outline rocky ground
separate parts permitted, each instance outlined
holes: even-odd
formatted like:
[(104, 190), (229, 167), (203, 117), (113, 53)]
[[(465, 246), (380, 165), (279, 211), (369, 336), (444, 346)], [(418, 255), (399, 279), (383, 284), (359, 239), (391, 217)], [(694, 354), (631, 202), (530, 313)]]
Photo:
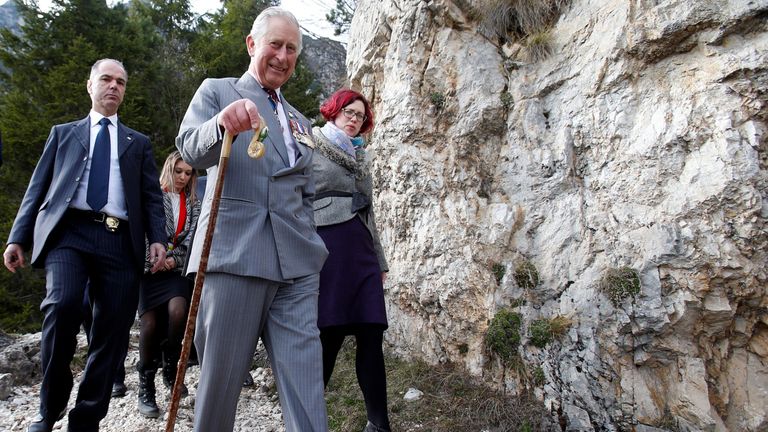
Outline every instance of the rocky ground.
[[(165, 430), (170, 393), (163, 385), (161, 377), (157, 375), (158, 403), (163, 415), (157, 419), (147, 419), (137, 412), (137, 384), (138, 378), (135, 368), (138, 358), (138, 335), (135, 329), (132, 333), (131, 344), (126, 361), (126, 384), (129, 390), (124, 398), (112, 398), (107, 416), (101, 423), (101, 432), (145, 432)], [(283, 432), (282, 414), (274, 387), (274, 380), (270, 369), (258, 367), (250, 371), (254, 381), (254, 386), (244, 387), (239, 400), (235, 431), (262, 432)], [(9, 397), (2, 398), (0, 393), (0, 432), (22, 432), (38, 413), (39, 376), (33, 376), (26, 380), (34, 384), (24, 385), (7, 385), (5, 392)], [(10, 380), (9, 374), (10, 363), (17, 363), (14, 379), (25, 380), (16, 374), (40, 374), (33, 369), (39, 366), (39, 345), (35, 346), (35, 340), (39, 343), (40, 334), (23, 336), (20, 340), (9, 342), (10, 346), (1, 347), (3, 352), (0, 362), (0, 377), (5, 371), (5, 381)], [(186, 381), (190, 394), (180, 402), (175, 431), (192, 431), (192, 423), (196, 384), (199, 377), (199, 367), (192, 366), (187, 370)], [(78, 370), (78, 355), (81, 363), (86, 344), (82, 333), (79, 339), (79, 347), (73, 367)], [(67, 431), (67, 417), (55, 424), (54, 431)], [(69, 408), (73, 405), (77, 388), (72, 391)], [(76, 382), (78, 382), (81, 371), (77, 371)], [(28, 362), (23, 358), (28, 356)]]

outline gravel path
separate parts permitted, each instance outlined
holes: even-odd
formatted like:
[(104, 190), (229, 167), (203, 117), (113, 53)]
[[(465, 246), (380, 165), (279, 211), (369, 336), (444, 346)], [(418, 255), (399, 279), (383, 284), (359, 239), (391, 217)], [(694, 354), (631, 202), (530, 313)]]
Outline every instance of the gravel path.
[[(159, 372), (156, 380), (158, 391), (157, 403), (163, 413), (159, 419), (148, 419), (139, 414), (137, 408), (137, 388), (138, 377), (135, 368), (138, 358), (138, 334), (136, 329), (132, 330), (131, 344), (126, 361), (126, 384), (129, 390), (124, 398), (112, 398), (107, 416), (100, 424), (100, 431), (105, 432), (138, 432), (165, 431), (170, 394), (163, 384)], [(285, 432), (281, 411), (274, 388), (274, 380), (270, 368), (256, 368), (250, 372), (254, 380), (254, 386), (244, 387), (239, 400), (237, 417), (234, 431), (246, 432)], [(37, 415), (39, 404), (38, 396), (40, 387), (39, 383), (32, 386), (15, 387), (9, 398), (0, 401), (0, 432), (24, 432), (30, 421)], [(176, 423), (175, 430), (181, 432), (192, 431), (192, 420), (196, 385), (199, 378), (199, 366), (191, 366), (187, 370), (185, 382), (191, 395), (181, 400)], [(66, 417), (55, 424), (54, 431), (67, 431), (67, 421)], [(85, 337), (81, 334), (79, 341), (79, 351), (85, 348)], [(73, 406), (77, 388), (72, 391), (69, 408)], [(79, 382), (79, 373), (76, 377), (76, 383)]]

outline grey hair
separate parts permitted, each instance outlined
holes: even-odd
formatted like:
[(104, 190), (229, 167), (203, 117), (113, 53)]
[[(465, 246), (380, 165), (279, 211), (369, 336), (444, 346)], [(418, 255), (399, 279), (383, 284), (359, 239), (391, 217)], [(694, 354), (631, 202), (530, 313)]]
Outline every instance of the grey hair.
[(126, 69), (122, 62), (118, 60), (108, 58), (104, 58), (96, 61), (93, 65), (91, 69), (89, 79), (93, 80), (98, 72), (98, 69), (101, 64), (107, 62), (113, 62), (120, 66), (120, 68), (124, 71), (126, 82), (128, 78), (128, 74)]
[(254, 41), (259, 42), (266, 34), (268, 27), (268, 21), (272, 18), (283, 18), (292, 24), (297, 28), (299, 37), (298, 36), (297, 56), (301, 53), (303, 44), (302, 41), (302, 34), (300, 25), (294, 14), (287, 10), (279, 7), (274, 6), (264, 9), (254, 20), (250, 34)]

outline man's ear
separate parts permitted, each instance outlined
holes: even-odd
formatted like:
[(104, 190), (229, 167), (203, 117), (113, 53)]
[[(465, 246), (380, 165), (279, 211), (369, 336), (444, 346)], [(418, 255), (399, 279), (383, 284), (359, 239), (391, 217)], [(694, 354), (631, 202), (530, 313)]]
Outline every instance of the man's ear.
[(253, 57), (255, 54), (255, 42), (253, 38), (249, 33), (245, 38), (246, 42), (247, 50), (250, 57)]
[(87, 90), (88, 94), (91, 94), (91, 91), (92, 83), (90, 79), (88, 79), (86, 85)]

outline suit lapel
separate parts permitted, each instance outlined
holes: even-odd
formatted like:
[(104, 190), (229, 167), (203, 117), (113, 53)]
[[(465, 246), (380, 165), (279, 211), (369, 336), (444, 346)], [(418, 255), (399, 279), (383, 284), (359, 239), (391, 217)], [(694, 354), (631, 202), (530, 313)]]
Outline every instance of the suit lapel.
[(132, 131), (126, 129), (119, 120), (118, 122), (117, 128), (118, 150), (118, 158), (122, 157), (122, 156), (129, 146), (133, 143), (134, 137)]
[(87, 155), (90, 150), (90, 116), (88, 116), (79, 122), (74, 128), (75, 134), (76, 139), (85, 150)]
[(262, 88), (247, 71), (235, 84), (235, 90), (241, 97), (251, 99), (256, 105), (258, 110), (270, 131), (271, 132), (265, 142), (270, 142), (277, 153), (278, 153), (286, 166), (290, 165), (286, 145), (283, 138), (281, 125), (278, 119), (274, 114), (274, 111), (268, 97)]

